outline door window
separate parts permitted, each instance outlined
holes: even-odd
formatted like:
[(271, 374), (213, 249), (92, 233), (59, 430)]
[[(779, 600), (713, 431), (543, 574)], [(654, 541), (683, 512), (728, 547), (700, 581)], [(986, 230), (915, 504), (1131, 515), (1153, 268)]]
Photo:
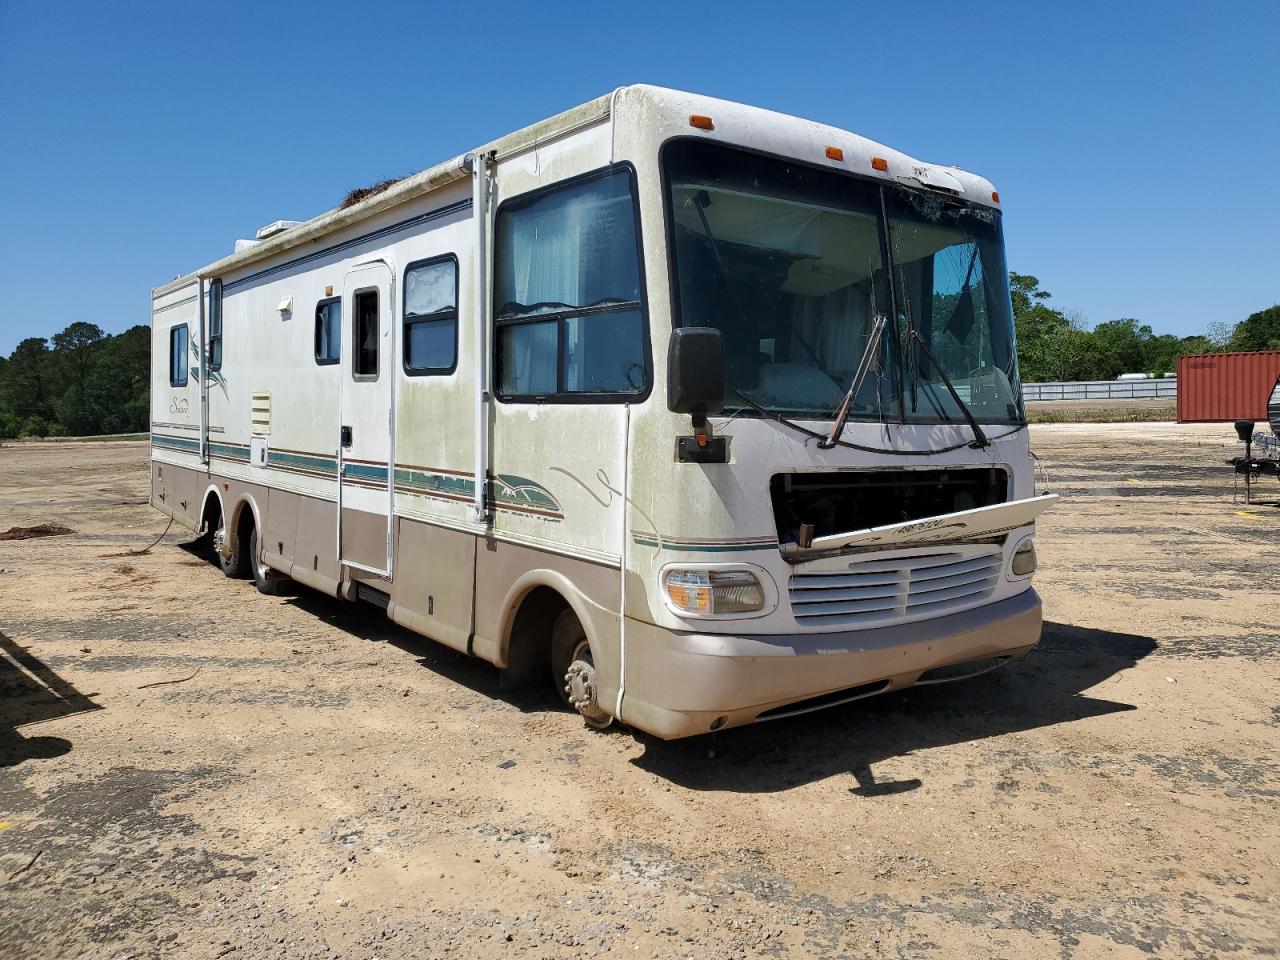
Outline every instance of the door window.
[(379, 307), (377, 290), (366, 290), (355, 294), (353, 304), (354, 319), (353, 328), (354, 336), (352, 373), (356, 379), (377, 379), (379, 368)]

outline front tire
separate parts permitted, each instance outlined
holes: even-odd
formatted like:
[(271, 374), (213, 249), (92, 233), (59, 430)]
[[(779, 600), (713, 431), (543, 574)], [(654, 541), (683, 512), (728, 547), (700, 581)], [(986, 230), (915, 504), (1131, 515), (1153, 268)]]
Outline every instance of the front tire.
[(580, 714), (586, 724), (594, 729), (602, 730), (612, 725), (613, 717), (598, 701), (598, 686), (593, 658), (586, 634), (575, 614), (570, 610), (565, 610), (558, 618), (553, 629), (551, 649), (551, 665), (553, 677), (562, 700)]

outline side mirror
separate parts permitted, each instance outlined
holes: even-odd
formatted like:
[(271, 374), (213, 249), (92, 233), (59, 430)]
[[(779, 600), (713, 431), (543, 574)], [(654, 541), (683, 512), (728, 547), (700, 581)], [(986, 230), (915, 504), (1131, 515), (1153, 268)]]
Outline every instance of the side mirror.
[(1234, 424), (1239, 439), (1246, 444), (1250, 443), (1255, 429), (1255, 423), (1250, 420), (1236, 420)]
[(722, 335), (718, 329), (710, 327), (687, 327), (674, 329), (670, 337), (667, 374), (668, 384), (668, 408), (674, 412), (692, 414), (696, 424), (707, 415), (720, 412), (724, 406), (725, 382), (725, 368)]

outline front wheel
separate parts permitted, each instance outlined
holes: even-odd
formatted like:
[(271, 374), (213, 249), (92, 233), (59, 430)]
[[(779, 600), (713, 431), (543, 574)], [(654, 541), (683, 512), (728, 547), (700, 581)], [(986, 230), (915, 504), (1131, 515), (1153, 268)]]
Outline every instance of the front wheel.
[(590, 727), (600, 730), (607, 728), (613, 722), (613, 718), (598, 701), (598, 686), (595, 667), (588, 639), (576, 615), (567, 609), (557, 619), (552, 635), (551, 660), (553, 679), (563, 701), (576, 710)]

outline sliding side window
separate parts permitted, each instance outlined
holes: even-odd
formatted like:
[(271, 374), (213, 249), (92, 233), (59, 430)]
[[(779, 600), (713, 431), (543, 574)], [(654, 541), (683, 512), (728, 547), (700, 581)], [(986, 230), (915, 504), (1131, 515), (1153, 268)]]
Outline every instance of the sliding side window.
[(210, 371), (215, 371), (221, 369), (223, 352), (222, 283), (221, 279), (213, 279), (210, 284), (208, 299), (208, 363)]
[(405, 272), (403, 335), (405, 372), (411, 375), (450, 373), (456, 367), (458, 310), (458, 274), (456, 258), (451, 255), (410, 264)]
[(188, 343), (189, 333), (187, 324), (182, 324), (171, 327), (169, 341), (169, 379), (171, 387), (185, 387), (188, 382)]
[(377, 379), (379, 368), (379, 314), (378, 293), (375, 289), (355, 293), (353, 300), (354, 321), (353, 326), (353, 355), (352, 374), (355, 379)]
[(649, 365), (634, 180), (629, 167), (617, 167), (507, 202), (498, 210), (495, 233), (495, 338), (498, 396), (505, 400), (632, 400), (649, 392)]
[(336, 364), (340, 361), (341, 325), (341, 298), (332, 298), (318, 302), (315, 313), (314, 352), (316, 363), (320, 365)]

